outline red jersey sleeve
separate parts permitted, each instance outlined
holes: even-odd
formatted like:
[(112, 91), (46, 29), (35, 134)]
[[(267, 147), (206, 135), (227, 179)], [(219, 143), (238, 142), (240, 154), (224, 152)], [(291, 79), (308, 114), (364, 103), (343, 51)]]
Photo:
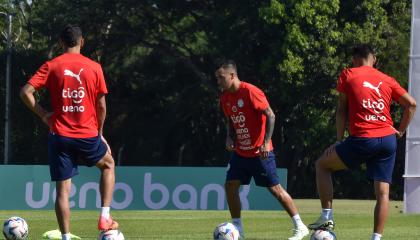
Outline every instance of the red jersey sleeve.
[(97, 91), (98, 95), (99, 93), (106, 94), (108, 93), (104, 76), (101, 66), (99, 66), (98, 71), (98, 82)]
[(255, 87), (256, 88), (250, 88), (250, 100), (254, 108), (260, 111), (262, 111), (268, 108), (269, 106), (268, 100), (267, 99), (263, 91)]
[(394, 78), (391, 78), (391, 84), (392, 94), (392, 98), (394, 101), (398, 101), (400, 97), (406, 93), (408, 92), (403, 88), (400, 85)]
[(28, 82), (28, 84), (32, 85), (36, 90), (38, 90), (46, 86), (47, 84), (47, 82), (49, 71), (48, 63), (44, 63), (37, 71)]
[(346, 84), (348, 75), (347, 70), (348, 69), (346, 69), (342, 71), (338, 79), (336, 89), (339, 92), (346, 93)]

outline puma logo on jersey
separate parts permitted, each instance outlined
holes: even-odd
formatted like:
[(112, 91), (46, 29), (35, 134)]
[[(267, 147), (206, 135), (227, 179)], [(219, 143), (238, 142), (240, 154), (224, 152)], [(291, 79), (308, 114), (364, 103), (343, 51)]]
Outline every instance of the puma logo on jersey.
[(65, 69), (64, 71), (64, 75), (66, 76), (70, 76), (76, 78), (77, 81), (81, 84), (82, 84), (80, 77), (80, 75), (83, 70), (83, 68), (81, 68), (78, 74), (73, 73), (71, 70)]
[(379, 96), (380, 98), (381, 96), (379, 89), (379, 88), (382, 83), (381, 81), (378, 85), (378, 86), (375, 87), (375, 86), (370, 83), (366, 81), (363, 82), (363, 87), (365, 87), (375, 90), (376, 92)]

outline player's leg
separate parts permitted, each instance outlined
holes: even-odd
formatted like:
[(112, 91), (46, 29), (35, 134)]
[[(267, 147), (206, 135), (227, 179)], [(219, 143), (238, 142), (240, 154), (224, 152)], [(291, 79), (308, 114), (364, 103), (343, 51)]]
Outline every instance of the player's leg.
[(113, 194), (115, 182), (115, 164), (113, 158), (110, 154), (107, 153), (101, 160), (96, 163), (96, 166), (101, 170), (100, 187), (102, 206), (107, 207), (111, 205)]
[(77, 166), (74, 160), (77, 158), (77, 153), (74, 152), (72, 145), (75, 139), (59, 136), (59, 135), (50, 133), (48, 137), (48, 155), (51, 179), (51, 180), (56, 182), (56, 193), (57, 195), (55, 205), (55, 210), (59, 228), (63, 236), (63, 239), (70, 239), (70, 219), (69, 196), (71, 189), (71, 178), (78, 174)]
[(240, 234), (240, 238), (243, 239), (245, 238), (244, 230), (243, 228), (241, 216), (241, 205), (239, 193), (239, 189), (241, 185), (241, 184), (240, 180), (227, 180), (225, 183), (225, 187), (226, 197), (231, 217), (232, 221), (232, 222), (238, 230)]
[(337, 154), (335, 147), (330, 147), (325, 151), (321, 157), (317, 160), (315, 164), (316, 170), (316, 179), (317, 187), (321, 203), (322, 208), (332, 209), (333, 190), (332, 177), (332, 173), (336, 171), (346, 169), (347, 167)]
[(98, 222), (98, 230), (105, 230), (114, 229), (118, 228), (118, 223), (114, 221), (110, 215), (110, 207), (112, 200), (115, 182), (115, 165), (114, 160), (108, 149), (107, 143), (102, 140), (101, 136), (96, 136), (98, 137), (79, 139), (78, 142), (78, 148), (79, 154), (85, 161), (86, 165), (90, 167), (95, 166), (99, 168), (101, 172), (100, 182), (101, 206), (101, 213)]
[(253, 174), (256, 185), (266, 187), (270, 192), (278, 201), (285, 209), (291, 218), (292, 217), (299, 213), (298, 212), (291, 197), (288, 193), (280, 184), (279, 178), (277, 174), (277, 170), (276, 166), (275, 155), (270, 151), (268, 159), (264, 159), (256, 158), (255, 160), (256, 166), (254, 167), (255, 171)]
[(118, 223), (111, 218), (110, 211), (110, 206), (112, 201), (114, 188), (115, 184), (115, 165), (113, 157), (107, 152), (102, 159), (95, 164), (101, 171), (100, 185), (101, 201), (102, 201), (101, 208), (101, 214), (98, 223), (98, 229), (101, 230), (118, 229)]
[(376, 202), (374, 218), (374, 230), (373, 228), (374, 233), (380, 234), (381, 235), (383, 233), (386, 220), (388, 216), (389, 206), (389, 183), (385, 182), (375, 181), (374, 184), (376, 198)]
[(298, 240), (302, 239), (307, 235), (309, 234), (309, 231), (301, 219), (293, 200), (286, 190), (279, 184), (267, 188), (270, 192), (279, 202), (284, 208), (288, 214), (291, 218), (294, 226), (293, 231), (293, 236), (287, 239), (291, 240)]
[(67, 179), (67, 180), (60, 181), (56, 181), (56, 194), (55, 210), (58, 223), (59, 227), (60, 230), (63, 235), (71, 233), (70, 232), (70, 216), (69, 197), (71, 189), (71, 179)]
[(332, 173), (336, 171), (346, 169), (346, 166), (337, 153), (335, 144), (326, 149), (321, 157), (317, 160), (315, 164), (316, 170), (316, 181), (318, 192), (320, 198), (322, 210), (321, 215), (316, 222), (308, 225), (309, 229), (317, 229), (323, 227), (327, 228), (332, 229), (334, 225), (333, 220), (333, 213), (332, 206), (333, 196), (333, 192)]
[(393, 169), (395, 164), (395, 159), (397, 144), (395, 135), (391, 135), (383, 137), (371, 139), (376, 143), (377, 154), (374, 155), (371, 160), (366, 162), (367, 172), (367, 178), (374, 181), (374, 187), (376, 199), (376, 204), (374, 212), (374, 226), (371, 240), (380, 240), (383, 232), (389, 209), (389, 198), (390, 184), (392, 180)]
[(225, 186), (226, 196), (229, 209), (232, 219), (241, 218), (241, 204), (239, 194), (239, 189), (241, 184), (239, 180), (228, 180), (230, 181), (226, 181)]
[(295, 216), (298, 212), (293, 200), (286, 190), (279, 184), (276, 185), (271, 187), (267, 187), (270, 192), (279, 202), (285, 209), (286, 211), (289, 215), (291, 217)]
[(248, 171), (251, 171), (257, 186), (267, 187), (270, 192), (286, 210), (291, 218), (292, 222), (294, 226), (293, 231), (293, 236), (288, 239), (291, 240), (299, 240), (303, 238), (310, 233), (307, 228), (301, 219), (299, 214), (293, 201), (291, 197), (287, 192), (280, 184), (279, 178), (277, 174), (276, 162), (274, 153), (270, 152), (267, 159), (262, 159), (257, 157), (251, 160), (255, 165)]
[(246, 185), (250, 183), (251, 177), (246, 171), (244, 167), (248, 162), (246, 158), (242, 157), (235, 153), (233, 153), (228, 165), (226, 176), (225, 189), (227, 202), (232, 220), (232, 222), (236, 227), (239, 231), (241, 240), (245, 238), (245, 236), (241, 216), (241, 205), (239, 191), (241, 185)]

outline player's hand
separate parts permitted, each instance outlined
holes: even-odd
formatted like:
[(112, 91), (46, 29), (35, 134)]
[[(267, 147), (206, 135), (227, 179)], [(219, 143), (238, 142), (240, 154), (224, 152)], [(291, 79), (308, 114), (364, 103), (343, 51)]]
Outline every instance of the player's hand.
[(403, 137), (405, 133), (406, 132), (401, 132), (397, 130), (396, 133), (396, 135), (398, 139)]
[(45, 114), (41, 119), (49, 128), (51, 127), (50, 120), (53, 113), (51, 112), (49, 112)]
[(227, 138), (226, 139), (226, 150), (229, 151), (233, 151), (235, 150), (235, 146), (233, 140), (229, 137)]
[(268, 159), (269, 152), (269, 148), (268, 144), (264, 144), (260, 146), (259, 149), (259, 153), (261, 158), (264, 159)]
[(110, 147), (106, 140), (103, 136), (104, 135), (101, 135), (101, 139), (105, 144), (107, 147), (107, 154), (108, 152), (111, 156), (112, 154), (112, 152)]

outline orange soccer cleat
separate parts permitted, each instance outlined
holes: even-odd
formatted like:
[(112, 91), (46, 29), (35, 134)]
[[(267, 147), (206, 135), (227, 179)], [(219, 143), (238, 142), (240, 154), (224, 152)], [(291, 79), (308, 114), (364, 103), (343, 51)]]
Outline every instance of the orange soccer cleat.
[(99, 220), (98, 221), (98, 229), (101, 231), (105, 231), (117, 229), (119, 225), (116, 221), (114, 221), (110, 215), (108, 219), (107, 219), (104, 217), (100, 216)]

